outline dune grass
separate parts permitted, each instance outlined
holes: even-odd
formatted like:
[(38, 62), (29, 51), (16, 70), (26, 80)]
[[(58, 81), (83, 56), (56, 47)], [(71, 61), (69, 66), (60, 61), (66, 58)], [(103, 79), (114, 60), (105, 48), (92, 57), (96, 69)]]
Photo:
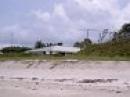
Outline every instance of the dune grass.
[(26, 54), (20, 53), (22, 54), (10, 54), (0, 55), (0, 60), (72, 60), (70, 59), (74, 60), (72, 59), (83, 60), (90, 60), (97, 61), (95, 60), (110, 61), (130, 61), (130, 57), (126, 57), (116, 56), (111, 57), (107, 56), (97, 56), (91, 55), (93, 56), (89, 55), (90, 56), (83, 54), (75, 54), (71, 55), (61, 56), (57, 55), (59, 56), (55, 55), (40, 55)]

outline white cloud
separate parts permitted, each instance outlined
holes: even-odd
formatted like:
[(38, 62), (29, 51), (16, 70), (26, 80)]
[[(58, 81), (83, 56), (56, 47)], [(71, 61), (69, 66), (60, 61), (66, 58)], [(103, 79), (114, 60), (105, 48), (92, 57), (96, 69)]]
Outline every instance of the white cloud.
[[(78, 37), (79, 33), (78, 35), (74, 33), (77, 32), (76, 29), (75, 25), (76, 26), (77, 25), (73, 24), (73, 23), (70, 19), (66, 12), (65, 8), (64, 8), (63, 4), (60, 3), (56, 4), (55, 4), (53, 8), (52, 12), (48, 12), (50, 15), (50, 21), (46, 22), (45, 23), (44, 18), (38, 18), (41, 17), (42, 17), (45, 12), (43, 11), (41, 12), (40, 10), (40, 14), (38, 14), (38, 16), (35, 14), (34, 14), (38, 20), (40, 19), (40, 25), (36, 24), (37, 26), (41, 26), (41, 30), (44, 31), (43, 33), (40, 33), (44, 36), (46, 36), (43, 34), (45, 34), (44, 32), (46, 31), (46, 35), (48, 35), (46, 37), (43, 37), (51, 41), (53, 40), (54, 41), (64, 41), (64, 39), (66, 43), (68, 41), (69, 43), (72, 39), (72, 42), (74, 38), (72, 38), (72, 36), (75, 37), (75, 36)], [(33, 13), (39, 13), (39, 10), (36, 10), (32, 12), (35, 12)]]
[(44, 22), (51, 22), (48, 20), (53, 19), (58, 19), (58, 18), (62, 20), (63, 21), (69, 21), (69, 17), (68, 17), (64, 8), (62, 4), (55, 4), (53, 8), (53, 12), (45, 12), (41, 10), (35, 10), (32, 12), (34, 16), (35, 15), (39, 20), (42, 20)]
[(61, 17), (62, 19), (68, 21), (69, 19), (64, 8), (62, 4), (55, 4), (54, 9), (53, 15)]
[[(37, 18), (41, 19), (42, 23), (43, 30), (47, 29), (46, 30), (48, 35), (52, 35), (50, 36), (55, 40), (59, 40), (74, 41), (82, 38), (85, 37), (85, 32), (83, 35), (82, 33), (79, 29), (83, 28), (82, 27), (90, 28), (101, 29), (102, 30), (106, 28), (111, 29), (119, 29), (121, 25), (129, 20), (129, 10), (130, 5), (126, 5), (128, 6), (123, 8), (125, 9), (121, 9), (118, 0), (70, 0), (65, 0), (67, 1), (62, 1), (58, 3), (55, 3), (52, 11), (45, 12), (43, 11), (35, 10), (35, 13), (38, 13)], [(46, 13), (48, 14), (47, 17), (49, 17), (50, 18), (46, 20), (51, 20), (45, 22), (44, 18)], [(91, 35), (94, 40), (97, 40), (97, 35), (95, 34), (93, 35)], [(53, 33), (53, 37), (52, 34), (52, 32)], [(38, 18), (41, 17), (43, 18)]]
[(44, 13), (40, 10), (35, 11), (31, 12), (39, 19), (46, 22), (49, 21), (51, 16), (50, 15), (48, 12), (44, 12)]
[(116, 10), (117, 6), (118, 8), (118, 4), (117, 0), (73, 0), (77, 3), (78, 3), (79, 6), (86, 9), (86, 10), (91, 12), (94, 11), (94, 12), (97, 11), (108, 11), (112, 12), (112, 11)]
[[(16, 33), (16, 36), (21, 36), (21, 38), (18, 38), (24, 41), (36, 41), (36, 39), (40, 39), (47, 42), (48, 41), (53, 42), (62, 41), (67, 43), (71, 43), (75, 41), (83, 39), (85, 36), (86, 38), (86, 33), (79, 30), (83, 28), (83, 27), (90, 28), (99, 29), (101, 30), (107, 28), (119, 29), (121, 25), (122, 25), (126, 22), (129, 22), (130, 20), (130, 11), (129, 13), (130, 7), (130, 2), (127, 2), (127, 6), (124, 6), (121, 8), (119, 0), (57, 0), (59, 1), (54, 3), (51, 9), (52, 10), (44, 10), (41, 8), (37, 9), (39, 10), (34, 9), (30, 17), (32, 19), (30, 25), (24, 24), (27, 27), (25, 28), (24, 29), (23, 24), (21, 25), (14, 25), (10, 27), (5, 27), (6, 31), (4, 32), (13, 31)], [(92, 35), (90, 35), (93, 40), (97, 40), (98, 36), (96, 33), (93, 34), (89, 33)], [(28, 38), (29, 36), (29, 40)]]

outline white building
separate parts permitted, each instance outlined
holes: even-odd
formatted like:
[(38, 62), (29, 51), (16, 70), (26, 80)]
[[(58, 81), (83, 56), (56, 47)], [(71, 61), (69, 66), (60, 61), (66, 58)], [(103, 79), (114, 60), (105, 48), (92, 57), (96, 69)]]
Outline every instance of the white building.
[(29, 50), (24, 53), (40, 54), (71, 54), (78, 53), (80, 50), (81, 49), (76, 47), (72, 47), (58, 46), (53, 46), (49, 47), (46, 47), (38, 49)]

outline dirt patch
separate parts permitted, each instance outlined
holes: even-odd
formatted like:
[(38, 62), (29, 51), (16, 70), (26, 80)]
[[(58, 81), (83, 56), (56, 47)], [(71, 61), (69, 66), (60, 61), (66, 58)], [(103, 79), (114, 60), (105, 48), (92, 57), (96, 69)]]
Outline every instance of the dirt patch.
[(56, 79), (53, 81), (60, 82), (64, 82), (69, 81), (73, 81), (73, 79)]
[(31, 79), (34, 81), (39, 79), (40, 78), (34, 77)]
[(26, 68), (28, 69), (32, 67), (34, 65), (31, 63), (30, 62)]
[(0, 76), (0, 79), (4, 79), (4, 76)]
[(13, 78), (9, 78), (12, 79), (19, 80), (23, 80), (27, 78), (19, 77), (11, 77)]
[(78, 82), (79, 83), (110, 83), (114, 81), (118, 81), (118, 79), (84, 79)]
[(49, 69), (53, 69), (59, 65), (60, 64), (55, 63), (57, 64), (53, 64)]

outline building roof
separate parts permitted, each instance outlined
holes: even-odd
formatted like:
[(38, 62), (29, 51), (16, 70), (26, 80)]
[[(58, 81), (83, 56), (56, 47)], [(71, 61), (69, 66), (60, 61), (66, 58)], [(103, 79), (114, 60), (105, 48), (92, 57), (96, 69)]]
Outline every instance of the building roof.
[(46, 47), (39, 49), (35, 49), (27, 51), (30, 52), (37, 52), (46, 51), (51, 52), (49, 51), (57, 52), (61, 52), (72, 53), (76, 53), (80, 51), (80, 48), (76, 47), (72, 47), (58, 46), (52, 46), (50, 47)]
[(58, 46), (54, 46), (50, 49), (53, 51), (57, 52), (61, 51), (59, 52), (66, 52), (71, 53), (71, 52), (75, 53), (80, 51), (80, 48), (74, 47), (68, 47)]

